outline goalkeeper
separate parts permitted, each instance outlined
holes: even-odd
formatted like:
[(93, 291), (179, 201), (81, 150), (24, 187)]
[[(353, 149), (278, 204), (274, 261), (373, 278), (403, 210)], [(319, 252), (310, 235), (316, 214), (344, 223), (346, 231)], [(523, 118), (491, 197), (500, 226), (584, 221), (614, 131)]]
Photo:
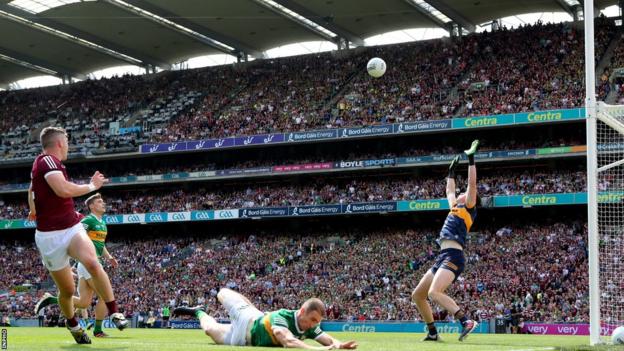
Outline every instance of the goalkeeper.
[(476, 169), (474, 157), (479, 145), (479, 140), (474, 140), (470, 149), (464, 151), (468, 158), (469, 163), (468, 172), (468, 186), (466, 192), (456, 197), (455, 171), (460, 159), (459, 154), (450, 164), (446, 188), (447, 199), (451, 209), (444, 223), (437, 241), (440, 247), (440, 252), (433, 267), (425, 274), (412, 294), (412, 299), (416, 304), (419, 311), (428, 328), (428, 333), (423, 341), (436, 341), (440, 340), (434, 321), (432, 311), (427, 298), (443, 307), (462, 324), (462, 330), (458, 341), (462, 341), (479, 325), (476, 321), (468, 319), (465, 313), (445, 291), (459, 276), (464, 270), (465, 260), (463, 250), (466, 244), (468, 233), (476, 217), (476, 209), (479, 200), (477, 194)]

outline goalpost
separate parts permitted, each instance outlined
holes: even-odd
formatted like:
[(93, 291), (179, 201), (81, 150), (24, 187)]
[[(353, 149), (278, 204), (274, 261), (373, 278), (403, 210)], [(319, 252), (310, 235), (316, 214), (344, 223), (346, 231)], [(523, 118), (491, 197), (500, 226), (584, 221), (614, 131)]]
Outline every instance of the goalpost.
[(594, 0), (586, 0), (584, 4), (585, 46), (586, 117), (587, 156), (588, 234), (590, 333), (590, 344), (595, 345), (606, 341), (615, 327), (624, 325), (624, 280), (622, 276), (624, 267), (624, 106), (615, 106), (596, 101), (595, 86), (594, 29)]

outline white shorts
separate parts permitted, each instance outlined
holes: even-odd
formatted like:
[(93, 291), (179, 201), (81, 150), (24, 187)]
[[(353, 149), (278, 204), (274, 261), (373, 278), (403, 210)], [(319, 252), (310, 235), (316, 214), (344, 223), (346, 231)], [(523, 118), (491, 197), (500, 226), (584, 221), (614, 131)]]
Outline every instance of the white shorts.
[(79, 279), (83, 279), (88, 280), (92, 278), (92, 277), (85, 267), (82, 263), (78, 262), (76, 272), (77, 270), (78, 277)]
[(264, 316), (264, 313), (263, 313), (243, 299), (235, 299), (232, 301), (224, 301), (224, 307), (228, 313), (231, 321), (231, 325), (230, 329), (224, 338), (224, 345), (245, 346), (246, 344), (246, 335), (249, 324), (258, 318)]
[(42, 261), (45, 267), (50, 271), (58, 271), (69, 265), (68, 247), (75, 234), (88, 236), (81, 222), (75, 225), (66, 229), (46, 232), (37, 230), (36, 229), (35, 238), (36, 245), (42, 257)]

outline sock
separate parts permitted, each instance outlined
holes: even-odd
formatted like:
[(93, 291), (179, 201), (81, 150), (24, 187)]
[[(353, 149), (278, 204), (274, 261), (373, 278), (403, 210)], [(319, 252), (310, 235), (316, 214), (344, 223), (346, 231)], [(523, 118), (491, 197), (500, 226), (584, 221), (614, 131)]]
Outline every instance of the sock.
[(109, 314), (110, 315), (111, 315), (118, 312), (116, 302), (117, 301), (113, 300), (109, 302), (107, 302), (105, 303), (107, 307)]
[(207, 315), (207, 313), (203, 311), (199, 310), (197, 311), (196, 311), (195, 315), (197, 319), (202, 319), (200, 318), (204, 316), (205, 315)]
[(472, 155), (468, 155), (469, 166), (470, 165), (475, 165), (474, 156), (474, 154), (470, 154)]
[(53, 296), (49, 298), (51, 302), (51, 304), (58, 304), (58, 297), (55, 297)]
[(94, 330), (94, 334), (96, 334), (100, 332), (102, 332), (102, 328), (103, 320), (96, 320)]
[(427, 323), (428, 331), (429, 335), (436, 335), (438, 333), (435, 325), (432, 321), (431, 323)]
[(69, 326), (69, 327), (73, 328), (79, 325), (78, 320), (75, 315), (70, 318), (67, 319), (67, 323)]
[(454, 316), (456, 316), (454, 317), (460, 321), (462, 325), (464, 325), (468, 319), (467, 318), (464, 313), (460, 310), (456, 312)]

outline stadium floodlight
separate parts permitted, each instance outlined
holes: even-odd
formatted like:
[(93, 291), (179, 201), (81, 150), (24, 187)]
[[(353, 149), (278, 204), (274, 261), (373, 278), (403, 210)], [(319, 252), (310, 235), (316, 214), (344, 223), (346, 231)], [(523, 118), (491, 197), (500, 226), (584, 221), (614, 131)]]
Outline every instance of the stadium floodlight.
[(176, 31), (207, 44), (223, 52), (231, 54), (237, 50), (235, 48), (219, 41), (202, 34), (189, 28), (174, 22), (168, 19), (146, 10), (121, 0), (107, 0), (107, 2), (114, 5), (145, 18), (149, 19), (159, 24), (175, 30)]
[(313, 21), (290, 9), (272, 0), (254, 0), (255, 2), (260, 4), (298, 23), (303, 25), (308, 28), (316, 32), (325, 38), (332, 41), (339, 36), (332, 31), (320, 25)]
[(74, 3), (94, 1), (98, 0), (14, 0), (10, 2), (7, 5), (35, 14), (54, 8)]
[(130, 56), (105, 47), (79, 37), (41, 24), (20, 16), (1, 10), (0, 11), (0, 16), (13, 21), (41, 31), (92, 49), (98, 51), (134, 65), (141, 65), (143, 61)]
[(59, 73), (55, 71), (24, 61), (8, 56), (1, 54), (0, 55), (0, 59), (13, 63), (32, 70), (38, 71), (42, 73), (50, 75), (57, 76), (59, 75)]
[(424, 0), (410, 0), (413, 4), (419, 7), (444, 23), (447, 23), (452, 22), (452, 19), (447, 16), (446, 15)]

